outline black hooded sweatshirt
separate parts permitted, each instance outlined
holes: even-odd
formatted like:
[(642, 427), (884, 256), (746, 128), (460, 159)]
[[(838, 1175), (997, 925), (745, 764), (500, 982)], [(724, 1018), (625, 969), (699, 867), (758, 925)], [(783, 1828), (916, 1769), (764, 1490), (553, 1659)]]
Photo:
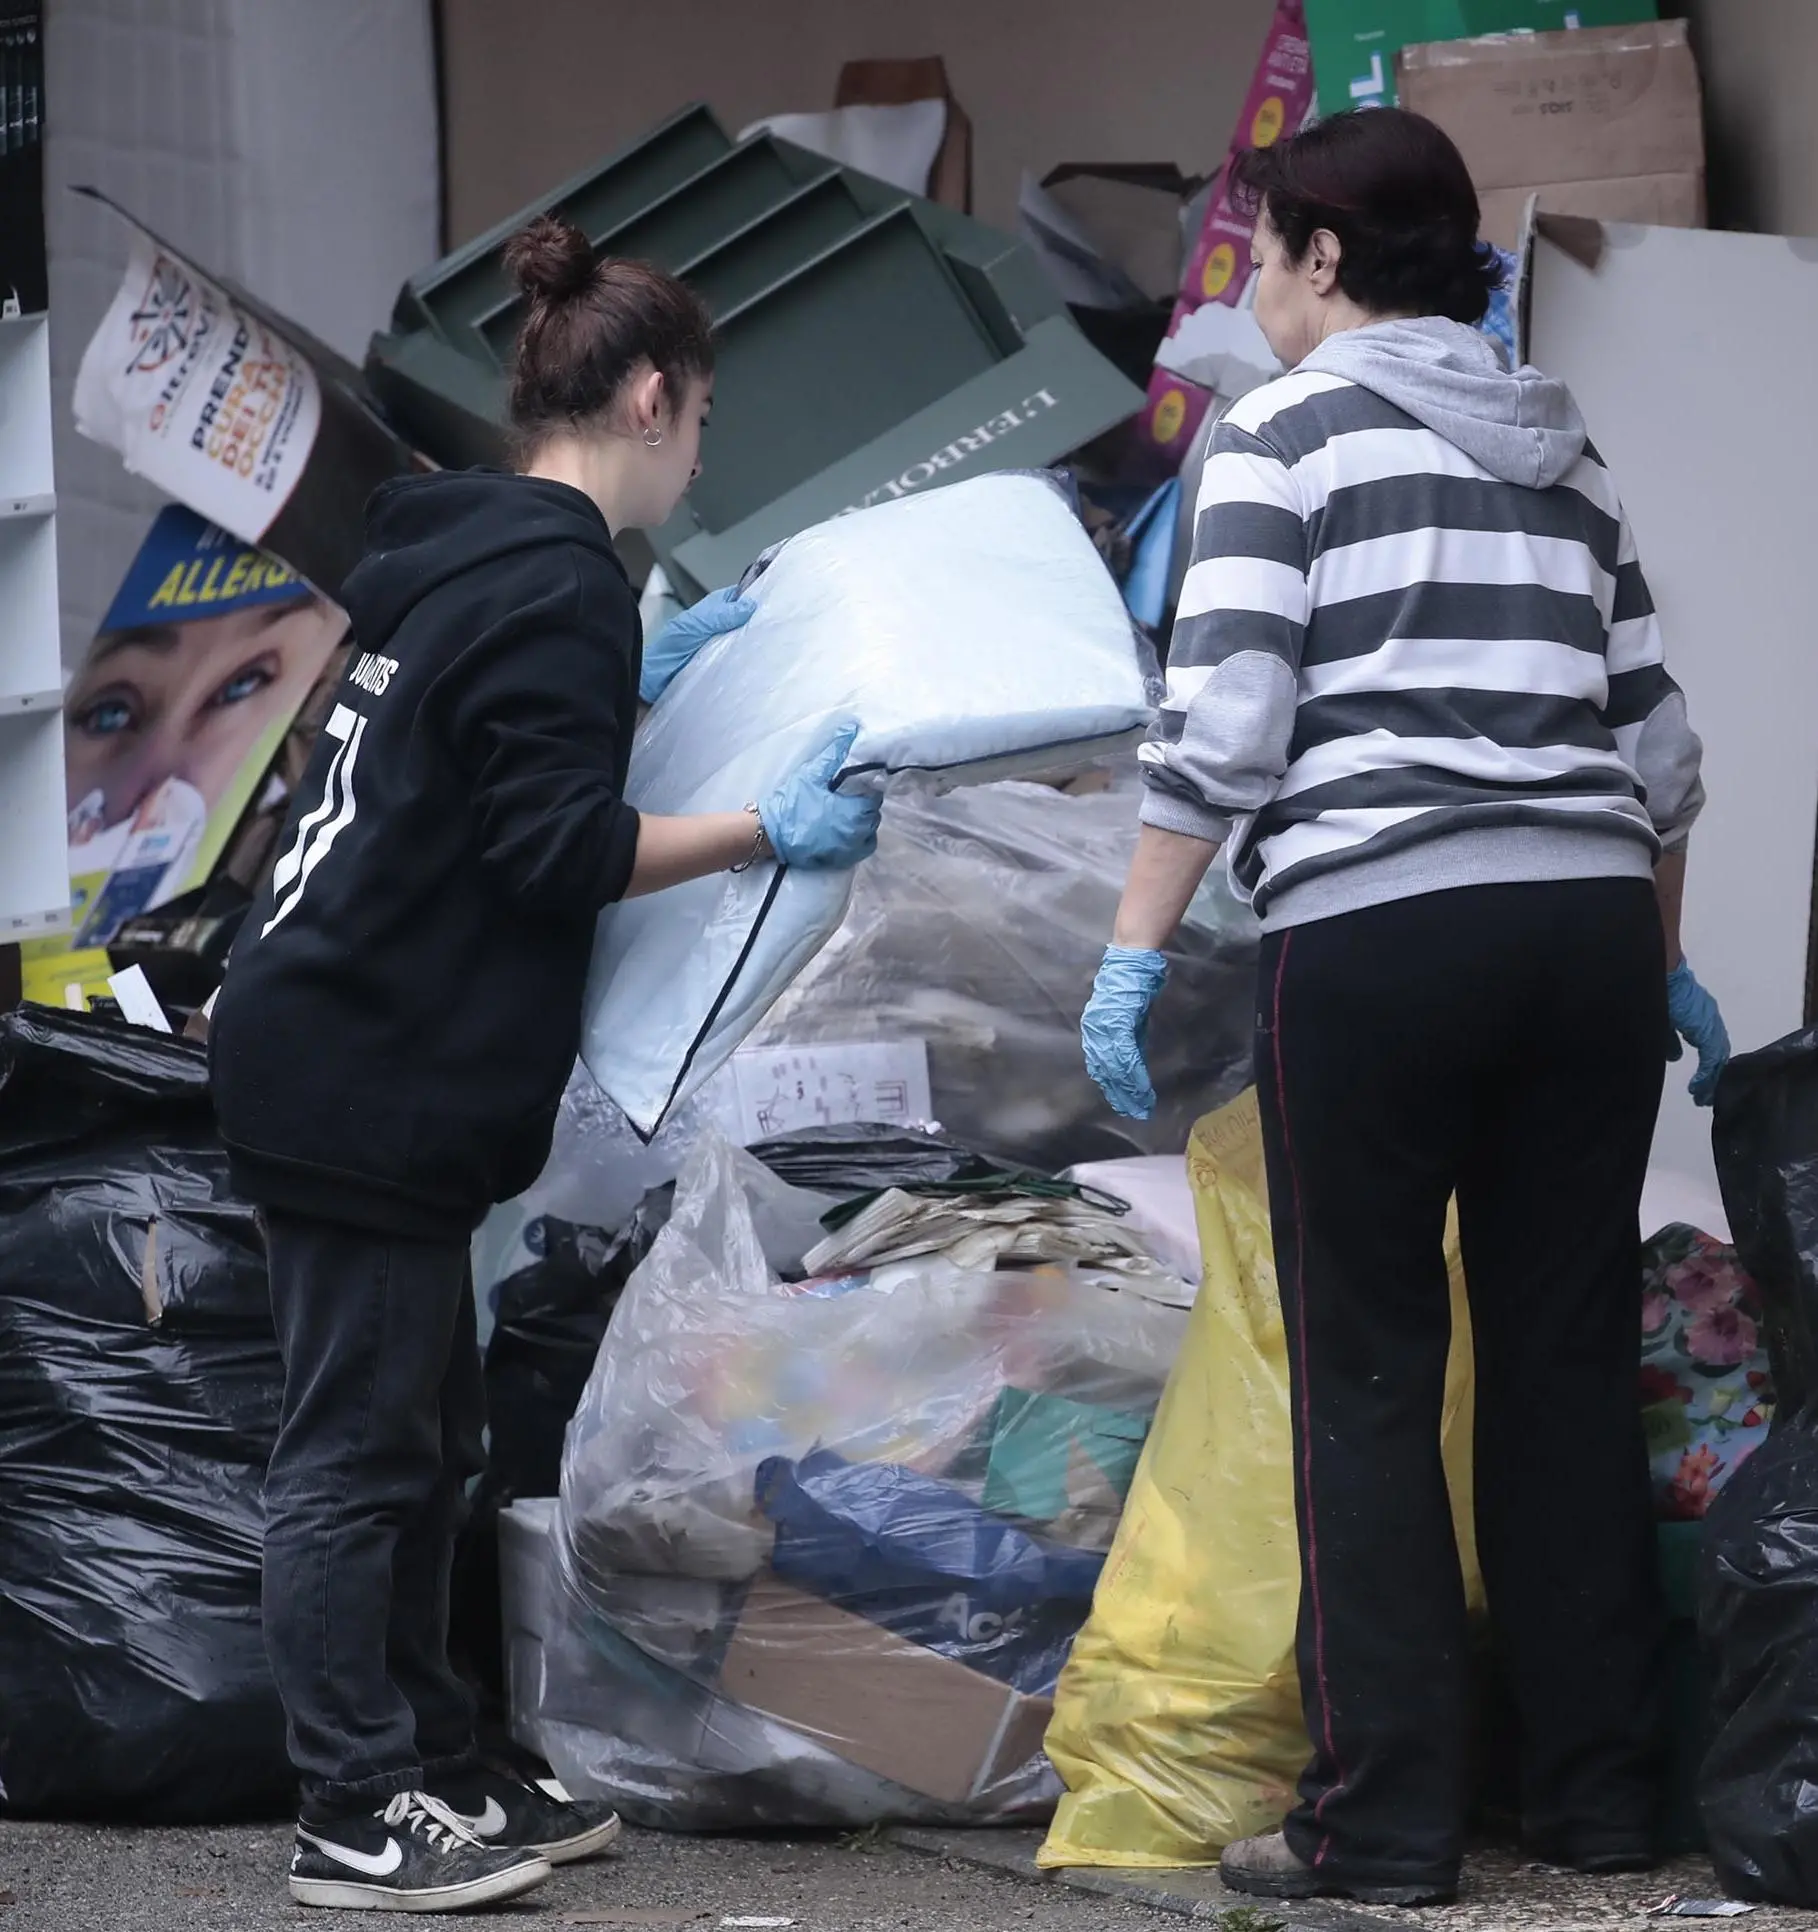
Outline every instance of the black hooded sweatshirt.
[(368, 508), (368, 550), (344, 588), (354, 647), (330, 718), (295, 797), (274, 874), (239, 934), (209, 1030), (215, 1104), (239, 1191), (260, 1205), (409, 1237), (463, 1241), (491, 1205), (528, 1187), (548, 1157), (559, 1099), (575, 1059), (596, 914), (626, 891), (635, 858), (638, 816), (623, 800), (643, 648), (636, 602), (597, 507), (580, 492), (555, 482), (481, 471), (412, 477), (382, 486)]

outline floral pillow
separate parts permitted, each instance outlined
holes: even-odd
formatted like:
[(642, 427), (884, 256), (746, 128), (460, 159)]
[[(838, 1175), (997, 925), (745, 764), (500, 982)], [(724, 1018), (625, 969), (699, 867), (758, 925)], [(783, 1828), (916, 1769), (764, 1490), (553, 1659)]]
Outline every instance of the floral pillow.
[(1741, 1267), (1734, 1249), (1687, 1226), (1672, 1226), (1643, 1245), (1641, 1397), (1658, 1513), (1664, 1520), (1699, 1520), (1727, 1478), (1765, 1438), (1773, 1416), (1773, 1396), (1757, 1289)]

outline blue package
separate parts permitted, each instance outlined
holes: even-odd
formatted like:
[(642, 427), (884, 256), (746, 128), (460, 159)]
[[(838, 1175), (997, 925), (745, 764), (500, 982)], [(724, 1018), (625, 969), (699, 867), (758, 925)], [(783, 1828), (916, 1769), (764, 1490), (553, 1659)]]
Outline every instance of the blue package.
[(1505, 367), (1514, 368), (1516, 356), (1516, 318), (1514, 304), (1519, 265), (1515, 255), (1484, 242), (1481, 247), (1494, 256), (1502, 272), (1502, 281), (1491, 297), (1489, 308), (1478, 328), (1500, 348)]
[(780, 1579), (1029, 1695), (1050, 1694), (1089, 1606), (1105, 1556), (1047, 1542), (987, 1511), (963, 1492), (908, 1469), (885, 1463), (850, 1463), (826, 1450), (799, 1459), (770, 1458), (757, 1469), (756, 1503), (777, 1529), (771, 1567)]

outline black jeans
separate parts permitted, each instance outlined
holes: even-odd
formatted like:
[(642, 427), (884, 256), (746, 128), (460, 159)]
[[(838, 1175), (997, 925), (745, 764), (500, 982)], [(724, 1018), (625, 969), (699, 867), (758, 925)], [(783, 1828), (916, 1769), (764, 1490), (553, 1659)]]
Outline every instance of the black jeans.
[(1466, 1820), (1469, 1665), (1466, 1609), (1440, 1454), (1442, 1394), (1450, 1327), (1442, 1230), (1456, 1194), (1476, 1364), (1475, 1514), (1492, 1627), (1521, 1723), (1524, 1821), (1535, 1848), (1559, 1857), (1647, 1847), (1655, 1834), (1664, 1629), (1639, 1402), (1639, 1201), (1662, 1088), (1667, 1027), (1662, 927), (1645, 880), (1477, 887), (1416, 898), (1270, 935), (1262, 949), (1257, 1052), (1275, 1251), (1291, 1368), (1303, 1587), (1297, 1659), (1313, 1759), (1286, 1828), (1293, 1851), (1337, 1880), (1428, 1883), (1456, 1873)]
[(368, 1807), (473, 1758), (475, 1703), (448, 1661), (449, 1580), (466, 1481), (482, 1467), (485, 1405), (466, 1239), (437, 1244), (396, 1239), (274, 1212), (265, 1215), (274, 1316), (286, 1374), (281, 1427), (266, 1479), (263, 1617), (268, 1653), (288, 1720), (290, 1751), (309, 1814)]

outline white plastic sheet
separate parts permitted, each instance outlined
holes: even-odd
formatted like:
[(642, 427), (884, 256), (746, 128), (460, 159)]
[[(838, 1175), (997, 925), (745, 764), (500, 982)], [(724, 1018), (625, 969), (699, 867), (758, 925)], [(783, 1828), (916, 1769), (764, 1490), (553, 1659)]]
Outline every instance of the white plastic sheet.
[[(940, 785), (1078, 766), (1140, 732), (1150, 709), (1132, 628), (1115, 586), (1053, 478), (1002, 472), (835, 519), (792, 539), (771, 555), (750, 588), (759, 610), (744, 629), (711, 642), (675, 680), (639, 730), (628, 796), (641, 811), (670, 815), (737, 810), (768, 795), (847, 722), (860, 727), (840, 783), (881, 786), (892, 775), (919, 771)], [(581, 1052), (596, 1081), (646, 1134), (718, 1068), (842, 921), (852, 876), (763, 865), (611, 907), (599, 922)]]

